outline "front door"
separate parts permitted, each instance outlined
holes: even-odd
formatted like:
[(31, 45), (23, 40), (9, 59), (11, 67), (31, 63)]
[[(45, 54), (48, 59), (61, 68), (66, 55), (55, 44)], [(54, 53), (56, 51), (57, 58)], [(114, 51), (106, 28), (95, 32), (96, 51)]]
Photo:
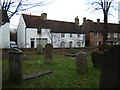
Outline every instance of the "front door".
[(34, 48), (34, 41), (31, 41), (31, 48)]

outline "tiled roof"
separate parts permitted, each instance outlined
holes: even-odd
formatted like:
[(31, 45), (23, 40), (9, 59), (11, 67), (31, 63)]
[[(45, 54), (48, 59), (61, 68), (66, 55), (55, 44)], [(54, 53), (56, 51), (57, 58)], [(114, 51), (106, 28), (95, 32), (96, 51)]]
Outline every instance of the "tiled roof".
[(68, 22), (53, 20), (48, 20), (47, 18), (47, 20), (42, 17), (43, 16), (38, 16), (30, 15), (22, 14), (25, 21), (27, 27), (30, 28), (40, 28), (38, 27), (45, 28), (50, 28), (52, 32), (57, 33), (84, 33), (79, 25), (76, 24), (72, 22)]
[[(103, 29), (104, 31), (104, 23), (97, 22), (87, 21), (86, 21), (83, 26), (83, 30), (86, 32), (94, 31), (97, 32), (102, 32)], [(108, 29), (107, 27), (107, 32), (113, 33), (116, 32), (120, 32), (120, 24), (108, 23), (107, 25)]]
[(22, 15), (23, 17), (26, 25), (28, 29), (29, 28), (41, 28), (39, 27), (44, 28), (49, 28), (49, 26), (46, 21), (45, 19), (44, 21), (44, 18), (40, 16), (29, 15), (23, 14)]

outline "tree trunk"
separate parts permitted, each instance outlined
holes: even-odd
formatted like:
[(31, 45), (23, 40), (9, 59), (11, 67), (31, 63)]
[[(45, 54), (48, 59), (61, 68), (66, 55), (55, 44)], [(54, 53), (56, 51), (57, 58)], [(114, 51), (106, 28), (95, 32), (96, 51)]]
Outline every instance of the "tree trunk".
[(104, 28), (102, 33), (103, 37), (103, 44), (107, 44), (107, 30), (108, 32), (107, 28), (108, 28), (107, 24), (108, 16), (108, 12), (106, 11), (104, 11)]

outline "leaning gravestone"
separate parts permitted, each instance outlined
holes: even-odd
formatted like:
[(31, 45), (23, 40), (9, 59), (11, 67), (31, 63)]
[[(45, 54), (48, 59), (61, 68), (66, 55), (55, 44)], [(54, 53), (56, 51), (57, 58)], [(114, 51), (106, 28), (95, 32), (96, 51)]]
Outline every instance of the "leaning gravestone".
[(9, 81), (13, 83), (18, 83), (22, 81), (22, 51), (18, 49), (14, 49), (10, 51), (9, 52)]
[(37, 49), (37, 54), (43, 54), (43, 46), (40, 44), (38, 44)]
[(118, 46), (113, 46), (106, 51), (104, 53), (101, 60), (101, 67), (100, 82), (100, 88), (120, 88), (120, 45), (116, 45)]
[(91, 54), (92, 64), (93, 62), (93, 67), (97, 68), (101, 68), (100, 67), (101, 62), (100, 64), (101, 60), (102, 52), (98, 51), (93, 51)]
[(46, 44), (45, 47), (45, 64), (52, 64), (52, 52), (53, 48), (52, 44)]
[(87, 60), (87, 56), (85, 52), (79, 52), (76, 56), (76, 72), (80, 74), (84, 74), (88, 72)]

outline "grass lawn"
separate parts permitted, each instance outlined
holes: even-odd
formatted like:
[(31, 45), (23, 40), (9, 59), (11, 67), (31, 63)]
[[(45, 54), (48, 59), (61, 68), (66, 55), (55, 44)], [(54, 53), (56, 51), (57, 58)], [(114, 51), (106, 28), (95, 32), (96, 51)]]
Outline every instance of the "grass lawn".
[(51, 65), (45, 65), (44, 62), (44, 55), (40, 55), (33, 53), (35, 54), (30, 54), (30, 52), (25, 54), (24, 53), (23, 68), (23, 74), (25, 75), (39, 72), (43, 72), (44, 71), (49, 70), (53, 71), (53, 73), (39, 77), (34, 78), (29, 80), (23, 80), (21, 84), (17, 84), (13, 85), (9, 83), (8, 82), (8, 67), (9, 67), (8, 63), (9, 63), (7, 59), (2, 61), (3, 65), (2, 70), (3, 68), (3, 88), (99, 88), (99, 81), (100, 73), (99, 69), (96, 69), (92, 67), (91, 59), (89, 55), (88, 59), (88, 63), (89, 71), (87, 74), (81, 75), (76, 73), (76, 68), (75, 59), (71, 57), (67, 57), (63, 55), (65, 54), (54, 53), (53, 58), (53, 64)]

